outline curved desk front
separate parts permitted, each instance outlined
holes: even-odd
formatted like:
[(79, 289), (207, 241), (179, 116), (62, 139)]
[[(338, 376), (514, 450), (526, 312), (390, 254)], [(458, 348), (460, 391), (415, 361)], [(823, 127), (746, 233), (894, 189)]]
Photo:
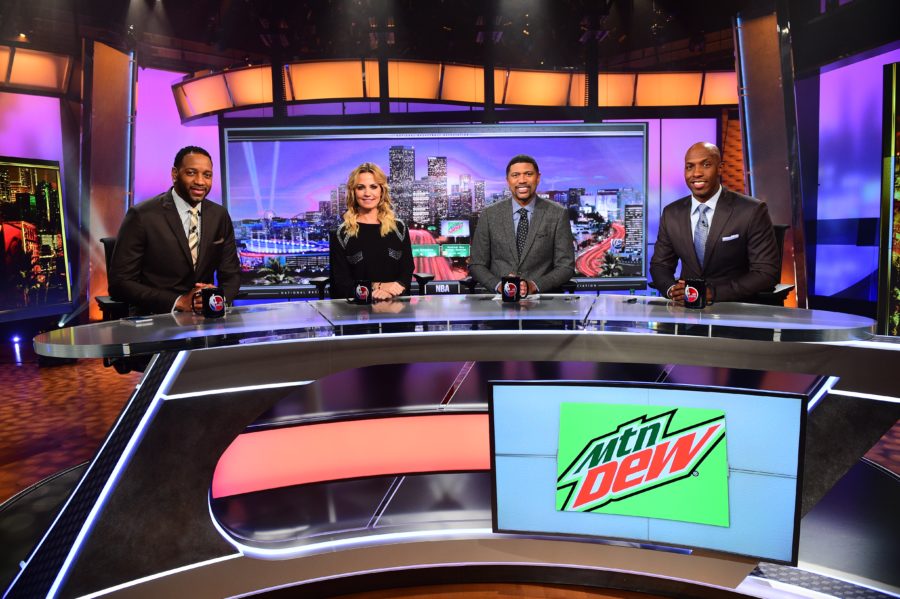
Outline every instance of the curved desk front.
[[(9, 590), (9, 597), (119, 592), (129, 596), (163, 596), (180, 591), (225, 596), (303, 585), (312, 592), (440, 580), (442, 575), (451, 580), (548, 580), (702, 596), (709, 587), (735, 587), (756, 561), (704, 551), (658, 551), (626, 543), (603, 543), (492, 533), (485, 381), (503, 379), (667, 381), (679, 367), (709, 384), (730, 387), (794, 385), (790, 391), (811, 394), (824, 377), (840, 377), (840, 385), (854, 392), (890, 396), (892, 386), (881, 374), (898, 366), (898, 346), (874, 338), (872, 320), (843, 314), (725, 303), (692, 312), (655, 297), (566, 295), (538, 297), (508, 306), (490, 296), (427, 296), (374, 305), (355, 305), (339, 300), (240, 307), (213, 321), (189, 314), (157, 315), (149, 327), (120, 322), (87, 325), (38, 335), (34, 346), (40, 354), (61, 357), (120, 357), (155, 352), (155, 358), (74, 493)], [(254, 471), (254, 464), (229, 461), (245, 440), (262, 431), (273, 445), (255, 454), (259, 471), (276, 477), (250, 483), (233, 473)], [(418, 462), (392, 452), (379, 438), (411, 444)], [(825, 491), (803, 488), (811, 503)], [(269, 454), (273, 465), (257, 461)]]

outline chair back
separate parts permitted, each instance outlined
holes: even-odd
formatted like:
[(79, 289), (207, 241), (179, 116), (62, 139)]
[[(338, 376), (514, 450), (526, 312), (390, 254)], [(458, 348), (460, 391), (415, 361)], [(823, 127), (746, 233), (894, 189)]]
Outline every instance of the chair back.
[(105, 237), (100, 239), (100, 241), (104, 248), (105, 264), (107, 275), (109, 274), (111, 264), (116, 242), (116, 237)]
[(786, 232), (790, 227), (790, 225), (784, 224), (773, 224), (773, 228), (775, 236), (779, 254), (779, 266), (783, 260), (784, 241)]
[[(783, 306), (786, 299), (790, 291), (794, 289), (794, 285), (787, 285), (778, 282), (772, 290), (758, 293), (744, 301), (752, 303), (775, 306)], [(783, 260), (784, 242), (785, 235), (790, 226), (785, 224), (773, 224), (773, 230), (775, 235), (778, 252), (779, 275)]]

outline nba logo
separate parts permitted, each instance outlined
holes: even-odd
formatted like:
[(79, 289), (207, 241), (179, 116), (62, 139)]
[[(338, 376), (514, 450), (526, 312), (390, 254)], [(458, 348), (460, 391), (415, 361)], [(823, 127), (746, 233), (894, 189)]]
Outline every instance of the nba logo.
[(369, 290), (367, 286), (363, 285), (357, 285), (355, 291), (356, 298), (358, 301), (365, 302), (368, 300)]
[(696, 303), (699, 297), (699, 291), (694, 287), (690, 286), (685, 286), (685, 302), (690, 303)]
[(212, 294), (209, 299), (209, 307), (211, 311), (216, 312), (220, 312), (224, 310), (225, 306), (225, 302), (223, 296), (216, 294)]
[(509, 298), (513, 298), (517, 295), (518, 287), (515, 283), (511, 282), (506, 282), (503, 288), (505, 296)]

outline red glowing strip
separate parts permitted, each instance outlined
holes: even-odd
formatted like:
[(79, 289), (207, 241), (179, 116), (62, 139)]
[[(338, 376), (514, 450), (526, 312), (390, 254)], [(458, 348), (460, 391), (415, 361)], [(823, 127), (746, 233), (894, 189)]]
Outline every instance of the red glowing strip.
[(212, 497), (216, 498), (288, 486), (363, 477), (413, 473), (488, 470), (490, 466), (489, 431), (487, 414), (442, 414), (438, 415), (379, 418), (307, 425), (241, 434), (229, 446), (217, 464), (212, 483)]

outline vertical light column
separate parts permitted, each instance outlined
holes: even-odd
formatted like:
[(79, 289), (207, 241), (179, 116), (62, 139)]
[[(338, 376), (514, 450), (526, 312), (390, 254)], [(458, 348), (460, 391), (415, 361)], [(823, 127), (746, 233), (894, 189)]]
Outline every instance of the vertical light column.
[(773, 222), (792, 226), (785, 236), (781, 283), (796, 285), (795, 294), (788, 298), (788, 305), (806, 306), (807, 294), (802, 209), (799, 175), (798, 146), (789, 33), (786, 25), (782, 30), (774, 10), (760, 16), (736, 19), (735, 40), (744, 149), (748, 188), (751, 195), (767, 202)]
[(101, 319), (101, 314), (92, 297), (107, 294), (107, 276), (103, 249), (99, 240), (104, 237), (115, 236), (126, 211), (128, 202), (132, 125), (131, 119), (133, 76), (131, 55), (119, 51), (99, 42), (87, 42), (84, 79), (84, 109), (85, 119), (82, 135), (82, 227), (87, 226), (82, 237), (90, 275), (87, 298), (91, 319)]

